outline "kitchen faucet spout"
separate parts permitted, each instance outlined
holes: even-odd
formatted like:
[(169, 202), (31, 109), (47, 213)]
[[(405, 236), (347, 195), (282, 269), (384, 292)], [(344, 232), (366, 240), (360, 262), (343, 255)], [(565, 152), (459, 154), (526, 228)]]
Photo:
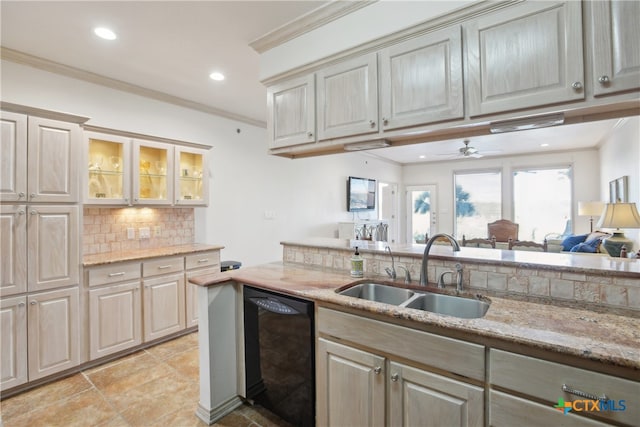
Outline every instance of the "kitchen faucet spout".
[(439, 233), (434, 235), (430, 238), (426, 244), (425, 249), (423, 254), (421, 270), (420, 279), (420, 285), (425, 286), (428, 284), (428, 257), (431, 247), (435, 241), (439, 238), (445, 238), (449, 241), (452, 246), (454, 251), (460, 251), (460, 247), (458, 243), (454, 237), (448, 234), (444, 233)]
[(385, 268), (385, 270), (387, 274), (392, 280), (396, 280), (397, 274), (395, 268), (394, 260), (393, 255), (389, 246), (386, 246), (384, 251), (389, 252), (391, 259), (392, 264), (391, 268)]

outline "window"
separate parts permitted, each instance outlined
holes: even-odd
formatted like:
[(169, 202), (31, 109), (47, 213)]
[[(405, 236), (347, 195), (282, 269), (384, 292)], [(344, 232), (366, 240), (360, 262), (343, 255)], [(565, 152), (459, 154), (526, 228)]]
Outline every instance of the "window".
[(542, 242), (548, 235), (560, 235), (570, 232), (571, 226), (570, 220), (571, 216), (572, 194), (572, 170), (570, 166), (565, 167), (538, 169), (522, 169), (513, 172), (514, 216), (514, 221), (519, 224), (519, 239)]
[(456, 222), (455, 233), (457, 238), (461, 239), (463, 235), (469, 238), (478, 238), (487, 237), (487, 224), (501, 218), (502, 213), (501, 171), (483, 171), (481, 172), (458, 172), (454, 174), (455, 194), (455, 208)]

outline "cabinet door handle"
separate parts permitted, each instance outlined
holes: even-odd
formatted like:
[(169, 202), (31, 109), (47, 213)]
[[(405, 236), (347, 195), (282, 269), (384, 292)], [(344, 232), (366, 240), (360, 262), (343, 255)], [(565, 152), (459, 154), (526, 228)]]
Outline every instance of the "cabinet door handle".
[(581, 90), (583, 86), (581, 82), (577, 81), (572, 84), (572, 88), (576, 91), (580, 91)]
[(24, 302), (20, 302), (19, 304), (18, 302), (18, 307), (22, 307), (26, 305), (25, 304)]
[(162, 269), (161, 270), (170, 268), (172, 266), (170, 265), (165, 265), (161, 266), (158, 266), (158, 269)]
[(18, 198), (23, 198), (25, 195), (25, 193), (23, 192), (19, 192), (18, 194)]
[(561, 388), (563, 392), (564, 392), (588, 399), (593, 400), (608, 401), (608, 397), (604, 393), (601, 397), (597, 397), (596, 395), (578, 390), (568, 385), (564, 384), (563, 384)]
[(31, 193), (30, 196), (31, 200), (32, 199), (36, 198), (36, 194), (35, 193)]
[(110, 277), (114, 277), (121, 276), (125, 275), (125, 272), (118, 272), (114, 273), (109, 273), (108, 276)]
[(18, 216), (19, 215), (23, 215), (25, 214), (25, 210), (21, 209), (17, 211)]
[(376, 375), (378, 375), (382, 372), (382, 368), (379, 366), (378, 366), (373, 369), (375, 370), (373, 370)]
[(388, 124), (388, 119), (386, 118), (382, 118), (382, 122), (384, 126), (387, 126)]
[(376, 124), (376, 122), (372, 120), (370, 120), (369, 123), (371, 128), (374, 128)]
[(313, 137), (313, 133), (312, 132), (308, 132), (307, 135), (308, 138), (312, 138)]
[(30, 305), (36, 305), (37, 303), (38, 302), (34, 300), (30, 302)]
[(598, 78), (598, 82), (603, 86), (609, 84), (610, 80), (608, 76), (607, 75), (603, 75)]
[(200, 259), (196, 262), (199, 263), (204, 263), (209, 261), (209, 260), (205, 258), (206, 259)]
[(396, 382), (399, 380), (399, 374), (397, 373), (395, 373), (391, 375), (391, 381)]
[(36, 215), (39, 213), (35, 210), (31, 210), (30, 214), (32, 215)]

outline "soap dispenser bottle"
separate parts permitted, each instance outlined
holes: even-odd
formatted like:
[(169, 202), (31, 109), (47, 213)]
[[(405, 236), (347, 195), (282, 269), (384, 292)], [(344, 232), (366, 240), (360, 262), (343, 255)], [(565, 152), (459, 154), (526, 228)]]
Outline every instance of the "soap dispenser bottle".
[(357, 246), (353, 255), (351, 259), (351, 277), (358, 278), (363, 278), (363, 270), (364, 270), (363, 266), (364, 260), (360, 255)]

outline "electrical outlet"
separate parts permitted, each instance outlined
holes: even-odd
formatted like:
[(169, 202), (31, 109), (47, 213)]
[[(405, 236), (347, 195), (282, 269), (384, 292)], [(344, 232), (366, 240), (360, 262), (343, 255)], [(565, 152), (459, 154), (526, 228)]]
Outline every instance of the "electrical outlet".
[(161, 237), (161, 227), (159, 226), (154, 226), (154, 237)]
[(143, 227), (139, 228), (139, 238), (142, 239), (149, 239), (150, 237), (150, 228), (148, 227)]
[(127, 228), (127, 239), (135, 239), (135, 229), (133, 228)]

